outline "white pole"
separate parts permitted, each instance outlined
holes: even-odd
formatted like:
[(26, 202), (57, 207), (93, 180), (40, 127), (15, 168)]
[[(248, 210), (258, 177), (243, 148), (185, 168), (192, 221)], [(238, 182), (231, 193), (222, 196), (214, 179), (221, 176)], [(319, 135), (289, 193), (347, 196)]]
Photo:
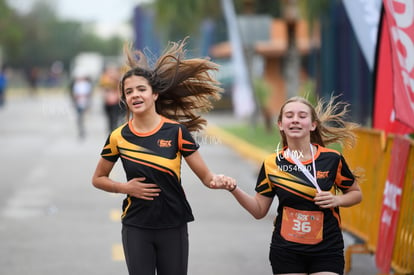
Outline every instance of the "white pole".
[(233, 106), (235, 115), (239, 117), (247, 117), (253, 115), (255, 108), (255, 100), (253, 95), (251, 82), (243, 49), (243, 45), (238, 24), (234, 7), (232, 0), (221, 0), (222, 8), (224, 12), (232, 50), (232, 59), (235, 75), (234, 84), (232, 94)]

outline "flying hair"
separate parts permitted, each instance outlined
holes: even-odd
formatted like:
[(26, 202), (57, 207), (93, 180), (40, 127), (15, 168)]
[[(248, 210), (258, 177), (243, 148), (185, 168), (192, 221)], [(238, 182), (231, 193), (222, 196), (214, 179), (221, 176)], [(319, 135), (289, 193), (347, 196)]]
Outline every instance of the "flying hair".
[[(278, 119), (279, 123), (282, 119), (283, 113), (285, 105), (292, 102), (300, 102), (308, 106), (311, 112), (311, 117), (313, 122), (316, 122), (316, 128), (310, 134), (311, 143), (315, 143), (324, 146), (334, 143), (338, 143), (342, 146), (353, 147), (357, 138), (353, 130), (360, 126), (356, 123), (350, 122), (345, 119), (349, 111), (350, 104), (343, 101), (339, 101), (337, 96), (332, 96), (327, 100), (320, 98), (315, 107), (305, 98), (297, 96), (289, 99), (282, 105)], [(286, 137), (283, 131), (280, 132), (284, 146), (287, 146), (287, 142)]]
[[(120, 82), (121, 99), (125, 100), (124, 91), (124, 83), (125, 79), (133, 75), (141, 76), (147, 79), (153, 90), (153, 92), (158, 94), (158, 98), (156, 102), (156, 111), (161, 115), (181, 123), (187, 127), (189, 131), (199, 131), (207, 124), (206, 120), (200, 116), (200, 112), (207, 112), (213, 109), (212, 100), (220, 100), (223, 89), (220, 87), (220, 83), (213, 77), (212, 72), (217, 71), (219, 66), (207, 58), (196, 58), (186, 59), (186, 52), (185, 47), (187, 38), (177, 43), (175, 42), (169, 42), (165, 50), (151, 67), (148, 63), (147, 56), (141, 51), (134, 50), (131, 44), (125, 44), (124, 49), (127, 69)], [(130, 110), (127, 110), (127, 121), (130, 117)]]

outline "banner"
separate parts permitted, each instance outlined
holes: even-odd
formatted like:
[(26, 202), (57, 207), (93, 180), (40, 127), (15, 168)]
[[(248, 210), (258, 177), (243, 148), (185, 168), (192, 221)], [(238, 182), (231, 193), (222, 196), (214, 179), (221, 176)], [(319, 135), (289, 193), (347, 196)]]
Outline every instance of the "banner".
[(375, 52), (377, 41), (378, 28), (380, 17), (381, 10), (382, 0), (343, 0), (344, 7), (350, 20), (351, 24), (356, 36), (360, 47), (370, 70), (373, 71), (374, 67), (375, 59)]
[(403, 186), (410, 146), (410, 141), (402, 136), (398, 135), (395, 136), (391, 153), (391, 159), (387, 179), (384, 190), (379, 229), (378, 240), (375, 257), (377, 266), (380, 271), (385, 274), (388, 274), (390, 270), (397, 225), (398, 221), (401, 198), (403, 190)]
[[(401, 121), (397, 119), (397, 111), (399, 115), (398, 118), (402, 116), (411, 114), (412, 112), (411, 108), (397, 107), (396, 101), (400, 102), (402, 99), (404, 102), (404, 96), (408, 94), (398, 87), (402, 76), (401, 71), (395, 70), (395, 64), (398, 64), (398, 58), (395, 58), (394, 49), (392, 45), (392, 37), (390, 33), (389, 20), (390, 15), (384, 8), (382, 12), (378, 38), (377, 55), (375, 73), (375, 94), (374, 103), (373, 126), (374, 128), (383, 130), (390, 133), (405, 134), (414, 132), (413, 120), (411, 118), (411, 127), (407, 124), (406, 120)], [(410, 102), (407, 98), (406, 103)], [(410, 0), (413, 4), (414, 0)]]
[(386, 20), (390, 35), (392, 60), (393, 78), (393, 87), (394, 101), (395, 119), (405, 124), (414, 131), (414, 50), (414, 0), (384, 0), (384, 6), (386, 15)]

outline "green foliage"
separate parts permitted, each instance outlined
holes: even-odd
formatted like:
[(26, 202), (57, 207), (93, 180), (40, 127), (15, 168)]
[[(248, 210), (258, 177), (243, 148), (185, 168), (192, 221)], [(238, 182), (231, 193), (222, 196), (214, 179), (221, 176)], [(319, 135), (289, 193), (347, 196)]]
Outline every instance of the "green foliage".
[(275, 18), (283, 16), (282, 15), (282, 5), (281, 1), (269, 0), (256, 0), (255, 3), (255, 9), (257, 14), (266, 14), (271, 16)]
[[(260, 124), (255, 127), (251, 127), (251, 125), (245, 124), (240, 124), (238, 125), (230, 125), (223, 127), (224, 130), (251, 144), (268, 152), (271, 153), (282, 147), (282, 142), (278, 131), (274, 131), (270, 133), (266, 130), (263, 124)], [(327, 147), (341, 152), (342, 148), (340, 144), (335, 143), (327, 146)]]
[(34, 66), (39, 67), (48, 67), (57, 60), (61, 61), (68, 67), (73, 57), (83, 51), (95, 51), (105, 55), (118, 55), (122, 46), (123, 42), (121, 38), (117, 37), (106, 39), (99, 37), (79, 22), (73, 21), (63, 21), (56, 17), (55, 10), (50, 1), (36, 1), (30, 13), (23, 15), (18, 15), (15, 11), (8, 7), (6, 0), (0, 0), (0, 45), (3, 49), (6, 65), (27, 69)]
[(328, 10), (332, 3), (333, 2), (339, 0), (311, 0), (313, 1), (305, 0), (299, 0), (298, 3), (300, 11), (302, 15), (309, 23), (309, 26), (311, 30), (313, 27), (314, 22), (327, 13)]
[[(191, 35), (189, 36), (197, 35), (201, 22), (206, 19), (212, 19), (218, 23), (223, 17), (221, 6), (221, 0), (154, 0), (155, 17), (159, 28), (163, 30), (168, 40), (174, 40), (181, 39), (186, 36)], [(253, 8), (253, 12), (257, 14), (268, 14), (274, 17), (280, 16), (281, 12), (281, 6), (280, 1), (270, 0), (253, 0), (249, 1), (243, 0), (233, 0), (236, 11), (236, 13), (241, 14), (245, 13), (248, 9), (247, 7), (251, 1)]]
[(0, 0), (0, 46), (4, 51), (4, 56), (16, 57), (19, 53), (19, 46), (23, 39), (23, 34), (21, 26), (18, 22), (18, 16), (14, 13), (12, 9), (9, 8), (5, 0)]
[(159, 27), (163, 29), (167, 28), (167, 33), (175, 33), (175, 36), (181, 36), (181, 40), (184, 37), (197, 31), (203, 19), (208, 17), (216, 18), (220, 13), (220, 4), (219, 0), (211, 0), (207, 1), (203, 0), (154, 0), (154, 6), (156, 15), (156, 19)]
[(269, 84), (262, 78), (255, 78), (253, 82), (254, 91), (259, 104), (262, 107), (264, 107), (268, 101), (269, 97), (271, 93), (271, 88)]
[(305, 98), (314, 106), (316, 106), (318, 100), (316, 91), (315, 82), (314, 80), (310, 79), (304, 83), (302, 87), (299, 95)]
[(250, 125), (244, 124), (237, 125), (225, 126), (224, 129), (230, 133), (246, 141), (255, 146), (271, 153), (276, 149), (280, 141), (280, 137), (278, 133), (274, 131), (270, 133), (266, 130), (263, 124), (259, 124), (254, 127)]

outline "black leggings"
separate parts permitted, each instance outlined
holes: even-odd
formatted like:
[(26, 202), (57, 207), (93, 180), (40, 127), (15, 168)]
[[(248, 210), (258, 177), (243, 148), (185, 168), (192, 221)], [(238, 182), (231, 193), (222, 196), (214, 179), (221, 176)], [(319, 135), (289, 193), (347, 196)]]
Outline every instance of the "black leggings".
[(181, 227), (169, 229), (144, 229), (123, 225), (122, 230), (122, 237), (124, 252), (128, 269), (130, 275), (154, 275), (156, 270), (158, 275), (186, 275), (188, 266), (188, 253), (189, 247), (187, 223)]

